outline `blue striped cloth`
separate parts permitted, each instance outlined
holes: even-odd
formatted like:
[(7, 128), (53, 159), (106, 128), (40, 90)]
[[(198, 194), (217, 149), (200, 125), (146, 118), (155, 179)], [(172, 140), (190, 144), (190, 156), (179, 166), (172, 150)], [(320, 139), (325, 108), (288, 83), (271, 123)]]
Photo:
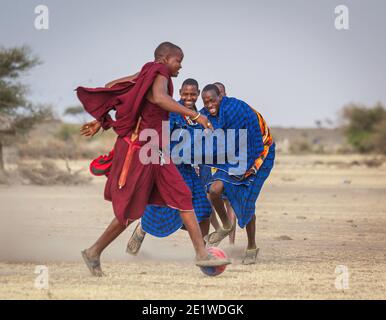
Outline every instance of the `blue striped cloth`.
[(243, 229), (249, 222), (255, 213), (255, 205), (261, 190), (265, 181), (268, 177), (274, 165), (275, 153), (275, 144), (272, 144), (266, 158), (256, 174), (250, 176), (246, 179), (240, 181), (234, 177), (223, 171), (219, 170), (212, 175), (208, 172), (202, 182), (206, 184), (207, 191), (209, 191), (210, 186), (214, 181), (219, 180), (223, 181), (224, 187), (224, 193), (235, 212), (238, 221), (238, 225)]
[[(222, 164), (206, 164), (200, 167), (200, 176), (202, 183), (206, 186), (206, 190), (209, 191), (210, 186), (214, 181), (219, 180), (223, 181), (224, 185), (224, 195), (230, 202), (236, 214), (239, 226), (243, 229), (249, 222), (255, 213), (255, 208), (256, 202), (265, 181), (269, 175), (274, 165), (275, 153), (275, 144), (272, 144), (270, 148), (267, 156), (257, 173), (250, 176), (244, 179), (242, 175), (230, 175), (228, 170), (232, 167), (228, 163)], [(254, 161), (260, 154), (264, 147), (259, 122), (257, 117), (253, 110), (243, 101), (233, 98), (223, 97), (220, 107), (219, 112), (217, 116), (211, 116), (209, 112), (205, 109), (200, 112), (206, 115), (213, 125), (214, 129), (220, 128), (225, 129), (248, 129), (247, 150), (247, 170), (252, 166)], [(213, 175), (211, 171), (211, 166), (218, 169)]]
[[(149, 205), (146, 208), (141, 220), (142, 227), (145, 232), (157, 237), (166, 237), (184, 226), (180, 216), (178, 210), (167, 207)], [(205, 188), (191, 164), (180, 164), (176, 166), (183, 178), (185, 182), (192, 192), (192, 201), (194, 209), (198, 222), (209, 218), (212, 211), (211, 205), (207, 198)], [(170, 131), (181, 128), (190, 130), (195, 127), (189, 126), (185, 120), (181, 115), (174, 113), (170, 113)], [(175, 145), (179, 142), (171, 142), (171, 151)]]
[[(253, 165), (255, 160), (259, 157), (264, 148), (263, 140), (259, 123), (257, 116), (250, 106), (241, 100), (235, 98), (223, 97), (220, 106), (218, 114), (213, 117), (204, 107), (200, 112), (205, 115), (212, 124), (214, 129), (221, 129), (227, 133), (223, 139), (216, 139), (211, 146), (203, 143), (201, 163), (218, 169), (229, 173), (238, 167), (238, 163), (231, 163), (231, 159), (228, 158), (228, 150), (234, 144), (234, 152), (229, 152), (231, 154), (235, 153), (236, 157), (244, 158), (244, 168), (240, 168), (241, 172), (236, 173), (241, 176)], [(213, 164), (206, 163), (204, 155), (210, 151), (215, 155)], [(225, 163), (220, 163), (219, 158), (221, 153), (219, 145), (224, 145), (225, 159)], [(233, 129), (235, 133), (235, 142), (228, 141), (228, 130)], [(243, 129), (247, 131), (247, 140), (243, 142), (239, 131)], [(241, 154), (242, 147), (244, 147), (246, 154)], [(197, 140), (193, 143), (197, 144)], [(195, 156), (197, 157), (197, 150)]]

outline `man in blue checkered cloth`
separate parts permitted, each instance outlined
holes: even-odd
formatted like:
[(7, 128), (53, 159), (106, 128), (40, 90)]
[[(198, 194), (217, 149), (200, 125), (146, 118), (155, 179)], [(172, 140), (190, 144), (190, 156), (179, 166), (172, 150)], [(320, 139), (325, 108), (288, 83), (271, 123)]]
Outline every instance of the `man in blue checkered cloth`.
[[(208, 244), (213, 246), (217, 245), (235, 229), (237, 223), (232, 223), (225, 210), (223, 195), (229, 200), (235, 212), (239, 226), (242, 228), (246, 227), (248, 242), (243, 264), (255, 264), (258, 251), (255, 238), (255, 204), (264, 183), (273, 168), (275, 156), (275, 148), (270, 131), (262, 116), (243, 101), (221, 95), (217, 86), (210, 84), (205, 87), (202, 92), (202, 98), (205, 107), (200, 112), (210, 120), (215, 130), (220, 129), (224, 130), (235, 129), (236, 133), (235, 141), (239, 141), (238, 129), (247, 129), (246, 153), (246, 159), (245, 171), (236, 174), (231, 169), (235, 167), (229, 160), (222, 163), (204, 164), (212, 169), (204, 177), (210, 200), (221, 220), (223, 226), (208, 236)], [(240, 151), (239, 157), (242, 153), (239, 144), (236, 148), (236, 154)], [(226, 148), (229, 142), (225, 142)]]
[[(136, 255), (140, 249), (142, 243), (147, 233), (157, 237), (166, 237), (184, 226), (178, 211), (169, 207), (163, 207), (150, 205), (146, 207), (140, 223), (138, 223), (127, 245), (127, 252), (131, 254)], [(202, 232), (203, 236), (207, 235), (209, 231), (209, 219), (212, 212), (212, 208), (207, 198), (205, 188), (192, 165), (183, 163), (176, 166), (192, 193), (192, 199), (194, 210)], [(195, 79), (186, 79), (183, 83), (180, 92), (180, 103), (186, 107), (198, 111), (195, 104), (200, 94), (198, 83)], [(170, 131), (172, 134), (174, 130), (183, 129), (189, 130), (192, 137), (194, 128), (201, 128), (196, 122), (192, 121), (188, 118), (176, 113), (170, 113), (169, 122), (170, 120)], [(170, 150), (179, 142), (172, 139)]]

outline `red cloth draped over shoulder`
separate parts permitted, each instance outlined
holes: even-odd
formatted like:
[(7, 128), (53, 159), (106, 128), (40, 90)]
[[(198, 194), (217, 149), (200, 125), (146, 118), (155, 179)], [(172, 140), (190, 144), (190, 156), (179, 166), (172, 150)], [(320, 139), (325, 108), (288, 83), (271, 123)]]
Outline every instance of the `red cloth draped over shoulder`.
[[(168, 112), (147, 100), (145, 96), (159, 73), (168, 79), (168, 86), (169, 96), (173, 95), (173, 88), (170, 74), (164, 65), (152, 62), (144, 65), (135, 82), (129, 82), (118, 84), (110, 88), (91, 88), (77, 87), (77, 94), (86, 111), (103, 124), (104, 128), (112, 127), (118, 135), (114, 148), (114, 153), (102, 159), (112, 163), (106, 183), (104, 195), (106, 200), (112, 201), (114, 213), (120, 223), (127, 225), (129, 220), (135, 220), (141, 217), (147, 204), (151, 204), (171, 207), (186, 211), (193, 210), (191, 193), (177, 169), (173, 163), (165, 164), (144, 164), (140, 161), (138, 149), (134, 155), (126, 183), (122, 189), (118, 187), (119, 178), (128, 148), (128, 143), (124, 140), (125, 136), (130, 136), (136, 125), (138, 118), (142, 117), (140, 131), (147, 128), (152, 128), (161, 131), (162, 121), (168, 119)], [(108, 114), (111, 109), (116, 109), (116, 119), (114, 122)]]
[[(141, 108), (145, 98), (146, 94), (152, 85), (157, 75), (160, 74), (164, 76), (168, 79), (169, 93), (172, 94), (173, 90), (170, 72), (165, 65), (155, 62), (149, 62), (144, 65), (134, 82), (125, 82), (117, 84), (110, 88), (86, 88), (81, 86), (76, 89), (78, 97), (87, 112), (102, 123), (102, 127), (105, 129), (112, 127), (119, 136), (129, 136), (134, 129), (141, 112)], [(115, 121), (110, 117), (109, 112), (116, 109)]]

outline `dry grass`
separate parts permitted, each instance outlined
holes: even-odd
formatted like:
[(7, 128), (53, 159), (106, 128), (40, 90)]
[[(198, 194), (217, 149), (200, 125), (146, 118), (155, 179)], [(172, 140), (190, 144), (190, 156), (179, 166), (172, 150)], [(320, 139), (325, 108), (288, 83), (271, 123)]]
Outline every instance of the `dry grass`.
[[(226, 240), (221, 246), (234, 261), (221, 276), (213, 278), (204, 276), (193, 264), (193, 250), (186, 232), (179, 231), (164, 240), (148, 236), (138, 257), (127, 256), (124, 251), (135, 223), (106, 250), (102, 258), (102, 265), (107, 276), (100, 279), (91, 277), (80, 256), (80, 251), (94, 242), (112, 218), (111, 203), (103, 200), (104, 178), (95, 179), (92, 184), (81, 186), (0, 186), (0, 262), (0, 298), (7, 299), (241, 299), (386, 299), (386, 289), (386, 210), (384, 198), (386, 190), (386, 168), (384, 164), (376, 168), (363, 165), (346, 167), (326, 164), (330, 162), (340, 163), (362, 162), (367, 158), (360, 156), (279, 156), (274, 169), (257, 203), (257, 238), (260, 251), (257, 265), (243, 266), (241, 262), (246, 243), (245, 230), (238, 229), (236, 235), (236, 246), (229, 246)], [(36, 265), (45, 264), (49, 267), (50, 290), (39, 290), (34, 287)], [(337, 290), (335, 286), (335, 268), (339, 265), (346, 265), (349, 271), (349, 289)], [(87, 169), (87, 162), (79, 162), (71, 166)], [(315, 160), (325, 164), (314, 165)]]
[(34, 164), (28, 163), (30, 164), (20, 163), (18, 166), (18, 172), (24, 184), (28, 184), (45, 186), (46, 185), (79, 185), (86, 184), (90, 182), (91, 178), (87, 176), (81, 174), (81, 170), (77, 170), (73, 172), (69, 165), (68, 161), (66, 161), (66, 170), (60, 169), (53, 161), (45, 160), (41, 161), (40, 165)]

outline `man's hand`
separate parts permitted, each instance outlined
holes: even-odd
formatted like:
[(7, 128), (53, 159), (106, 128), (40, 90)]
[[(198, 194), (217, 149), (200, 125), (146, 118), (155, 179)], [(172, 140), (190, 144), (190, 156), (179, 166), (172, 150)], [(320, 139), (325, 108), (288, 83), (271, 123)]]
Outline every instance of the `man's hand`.
[(81, 135), (88, 136), (93, 136), (99, 131), (101, 127), (101, 123), (99, 121), (95, 120), (92, 121), (87, 123), (82, 126), (80, 130), (81, 134)]
[(213, 127), (211, 123), (206, 116), (201, 114), (195, 121), (201, 125), (206, 129), (214, 130), (213, 129)]

